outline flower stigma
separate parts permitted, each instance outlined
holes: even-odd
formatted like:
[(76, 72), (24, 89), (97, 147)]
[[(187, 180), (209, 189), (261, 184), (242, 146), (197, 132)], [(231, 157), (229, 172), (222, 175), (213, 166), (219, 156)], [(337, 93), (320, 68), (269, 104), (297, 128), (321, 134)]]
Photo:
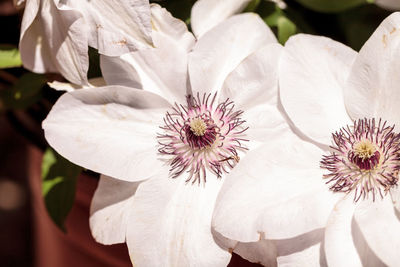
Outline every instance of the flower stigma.
[(333, 138), (332, 152), (328, 155), (323, 156), (321, 163), (321, 167), (329, 171), (324, 177), (330, 185), (330, 189), (335, 192), (344, 192), (349, 193), (354, 191), (354, 201), (358, 201), (361, 198), (366, 199), (370, 193), (374, 201), (377, 193), (383, 198), (392, 187), (397, 186), (400, 167), (400, 134), (394, 132), (394, 126), (387, 126), (387, 122), (380, 119), (376, 124), (376, 119), (368, 119), (364, 118), (354, 122), (352, 126), (343, 127), (339, 132), (332, 134)]
[(158, 150), (160, 154), (169, 156), (167, 160), (170, 166), (170, 174), (172, 178), (176, 178), (185, 172), (188, 174), (186, 182), (192, 181), (192, 184), (196, 182), (206, 181), (207, 172), (214, 173), (219, 179), (223, 173), (227, 173), (239, 162), (239, 153), (246, 151), (247, 147), (243, 145), (247, 141), (245, 133), (248, 128), (244, 126), (245, 122), (241, 117), (243, 111), (235, 110), (234, 102), (228, 99), (220, 103), (216, 104), (216, 99), (217, 95), (205, 94), (201, 97), (198, 93), (196, 97), (190, 95), (186, 97), (186, 105), (178, 104), (176, 102), (171, 111), (167, 111), (164, 120), (164, 126), (159, 127), (164, 131), (156, 136), (160, 146)]

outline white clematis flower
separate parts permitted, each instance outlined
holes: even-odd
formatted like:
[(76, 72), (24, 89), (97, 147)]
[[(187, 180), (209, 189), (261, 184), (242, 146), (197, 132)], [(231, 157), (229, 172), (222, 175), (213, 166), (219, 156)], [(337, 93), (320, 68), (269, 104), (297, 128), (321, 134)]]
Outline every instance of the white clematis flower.
[(229, 180), (222, 187), (215, 211), (213, 221), (216, 230), (228, 238), (245, 242), (255, 241), (262, 237), (276, 244), (279, 264), (285, 266), (397, 266), (400, 260), (400, 231), (398, 173), (400, 168), (400, 137), (399, 133), (400, 69), (400, 13), (394, 13), (380, 25), (358, 54), (351, 49), (328, 38), (306, 35), (292, 36), (286, 44), (281, 58), (279, 75), (281, 111), (293, 130), (275, 135), (269, 135), (270, 143), (250, 152), (230, 174)]
[(139, 49), (151, 47), (152, 43), (151, 37), (150, 8), (148, 0), (137, 0), (121, 1), (117, 0), (107, 1), (70, 0), (66, 1), (52, 0), (27, 0), (21, 27), (20, 46), (21, 57), (25, 67), (32, 71), (41, 73), (48, 72), (58, 72), (71, 82), (78, 85), (87, 85), (88, 55), (88, 45), (99, 50), (99, 53), (114, 56)]
[[(277, 109), (268, 106), (277, 104), (277, 68), (281, 47), (270, 30), (256, 14), (243, 14), (231, 17), (202, 36), (188, 53), (188, 47), (167, 42), (162, 46), (144, 51), (139, 51), (132, 57), (135, 68), (141, 79), (142, 91), (126, 86), (138, 82), (134, 79), (121, 79), (121, 85), (84, 89), (64, 94), (54, 106), (43, 124), (46, 138), (51, 146), (74, 163), (103, 174), (92, 202), (90, 224), (94, 239), (104, 244), (127, 242), (132, 263), (139, 266), (225, 266), (229, 261), (232, 250), (247, 258), (272, 266), (276, 264), (274, 248), (267, 242), (244, 244), (233, 241), (226, 247), (227, 241), (212, 232), (211, 219), (217, 195), (230, 170), (240, 163), (247, 150), (268, 141), (264, 138), (270, 130), (278, 132), (287, 127), (283, 120), (275, 120), (279, 114)], [(270, 248), (269, 254), (257, 255), (259, 247)], [(176, 29), (175, 34), (182, 33), (178, 24)]]

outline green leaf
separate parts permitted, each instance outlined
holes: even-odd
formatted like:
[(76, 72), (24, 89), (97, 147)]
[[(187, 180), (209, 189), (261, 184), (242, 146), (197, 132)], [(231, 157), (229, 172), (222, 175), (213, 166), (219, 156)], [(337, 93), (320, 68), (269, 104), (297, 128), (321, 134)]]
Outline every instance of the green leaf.
[(257, 8), (259, 5), (261, 0), (252, 0), (243, 11), (244, 12), (254, 12)]
[(27, 73), (22, 75), (18, 80), (11, 88), (0, 91), (0, 98), (5, 108), (10, 109), (24, 109), (35, 103), (37, 101), (42, 97), (41, 90), (46, 83), (46, 79), (44, 75), (32, 73)]
[(296, 25), (290, 20), (286, 17), (284, 16), (280, 16), (277, 21), (278, 35), (278, 39), (281, 44), (284, 45), (287, 40), (288, 40), (290, 36), (295, 34), (296, 32)]
[(18, 67), (22, 66), (22, 63), (18, 49), (11, 46), (5, 45), (0, 45), (0, 68), (9, 68)]
[(315, 11), (329, 13), (334, 13), (341, 12), (346, 10), (364, 4), (366, 4), (370, 1), (366, 0), (295, 0), (300, 3), (306, 7)]
[(77, 178), (80, 173), (82, 168), (73, 164), (61, 156), (49, 147), (44, 154), (42, 164), (42, 193), (48, 213), (56, 225), (66, 232), (65, 224), (65, 220), (71, 209), (74, 201)]

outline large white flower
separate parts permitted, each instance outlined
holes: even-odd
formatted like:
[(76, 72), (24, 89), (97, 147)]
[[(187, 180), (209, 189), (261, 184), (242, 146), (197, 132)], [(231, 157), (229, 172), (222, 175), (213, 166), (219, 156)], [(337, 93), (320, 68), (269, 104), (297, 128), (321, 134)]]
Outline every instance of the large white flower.
[[(269, 265), (275, 265), (275, 251), (268, 242), (245, 244), (227, 241), (212, 230), (211, 219), (217, 195), (230, 170), (240, 163), (246, 152), (267, 141), (266, 133), (270, 131), (278, 132), (288, 126), (279, 118), (277, 109), (269, 107), (277, 104), (277, 64), (281, 49), (272, 32), (256, 14), (243, 14), (231, 17), (203, 35), (188, 53), (188, 47), (167, 42), (156, 48), (137, 52), (132, 57), (133, 68), (141, 78), (140, 83), (135, 78), (127, 79), (110, 76), (118, 85), (78, 90), (63, 95), (55, 105), (43, 125), (47, 141), (62, 155), (77, 164), (103, 174), (92, 202), (90, 224), (93, 235), (97, 241), (106, 244), (126, 242), (134, 265), (143, 266), (222, 266), (228, 264), (232, 249), (249, 259)], [(189, 47), (193, 45), (186, 33), (181, 31), (181, 24), (175, 24), (175, 34), (182, 33)], [(260, 255), (256, 254), (261, 247), (268, 248), (268, 254)], [(143, 90), (126, 86), (139, 84)]]
[(229, 178), (222, 188), (215, 211), (213, 223), (216, 230), (226, 237), (245, 242), (255, 241), (261, 237), (272, 241), (277, 246), (278, 264), (292, 266), (398, 266), (400, 259), (400, 235), (398, 174), (400, 167), (400, 105), (400, 13), (394, 13), (380, 25), (358, 54), (351, 49), (328, 38), (306, 35), (298, 35), (290, 38), (286, 44), (280, 60), (279, 74), (281, 111), (293, 130), (268, 137), (271, 142), (250, 152), (230, 174)]
[(66, 1), (52, 0), (27, 0), (21, 27), (20, 46), (21, 57), (25, 67), (35, 72), (58, 72), (71, 82), (80, 85), (87, 85), (88, 57), (88, 45), (98, 49), (99, 53), (114, 56), (120, 55), (127, 52), (152, 46), (150, 16), (150, 6), (148, 0), (138, 0), (121, 1), (117, 0), (109, 1), (98, 0), (94, 1), (84, 0), (70, 0)]

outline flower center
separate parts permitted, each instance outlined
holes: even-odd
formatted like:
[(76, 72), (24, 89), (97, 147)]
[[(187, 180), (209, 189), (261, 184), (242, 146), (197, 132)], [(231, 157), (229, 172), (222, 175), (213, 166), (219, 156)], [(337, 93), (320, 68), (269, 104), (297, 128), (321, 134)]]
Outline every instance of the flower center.
[(195, 118), (191, 120), (190, 125), (190, 130), (197, 136), (203, 136), (205, 133), (207, 129), (207, 124), (200, 118)]
[(354, 145), (353, 149), (349, 151), (349, 155), (348, 156), (350, 161), (358, 166), (360, 169), (365, 170), (370, 170), (374, 168), (378, 165), (380, 158), (380, 153), (377, 149), (374, 144), (373, 144), (368, 140), (363, 140), (359, 142), (358, 142)]
[(185, 124), (184, 129), (186, 137), (186, 140), (191, 147), (201, 149), (212, 145), (215, 141), (217, 137), (217, 133), (218, 129), (212, 118), (211, 118), (209, 114), (201, 114), (201, 115), (192, 119), (188, 120)]
[(330, 172), (324, 175), (324, 179), (329, 179), (326, 183), (331, 184), (330, 189), (336, 192), (354, 192), (354, 200), (358, 201), (361, 197), (366, 198), (371, 193), (374, 201), (377, 193), (382, 197), (393, 187), (397, 185), (400, 166), (400, 134), (394, 132), (394, 126), (389, 126), (380, 119), (377, 124), (375, 119), (368, 119), (364, 118), (354, 122), (353, 126), (348, 126), (333, 134), (334, 145), (331, 146), (332, 152), (328, 155), (323, 156), (320, 166)]
[(212, 173), (219, 177), (234, 167), (239, 160), (239, 154), (248, 149), (241, 143), (249, 141), (245, 137), (245, 132), (248, 128), (242, 125), (246, 122), (240, 118), (242, 111), (234, 111), (234, 103), (228, 99), (216, 105), (216, 95), (213, 96), (204, 94), (201, 98), (198, 93), (197, 97), (188, 96), (186, 105), (175, 104), (173, 108), (172, 112), (167, 112), (164, 121), (165, 125), (160, 127), (164, 132), (157, 135), (158, 142), (160, 146), (159, 150), (160, 154), (168, 156), (168, 161), (171, 167), (170, 172), (172, 178), (176, 178), (185, 172), (189, 174), (186, 181), (196, 182), (205, 181), (208, 172)]

